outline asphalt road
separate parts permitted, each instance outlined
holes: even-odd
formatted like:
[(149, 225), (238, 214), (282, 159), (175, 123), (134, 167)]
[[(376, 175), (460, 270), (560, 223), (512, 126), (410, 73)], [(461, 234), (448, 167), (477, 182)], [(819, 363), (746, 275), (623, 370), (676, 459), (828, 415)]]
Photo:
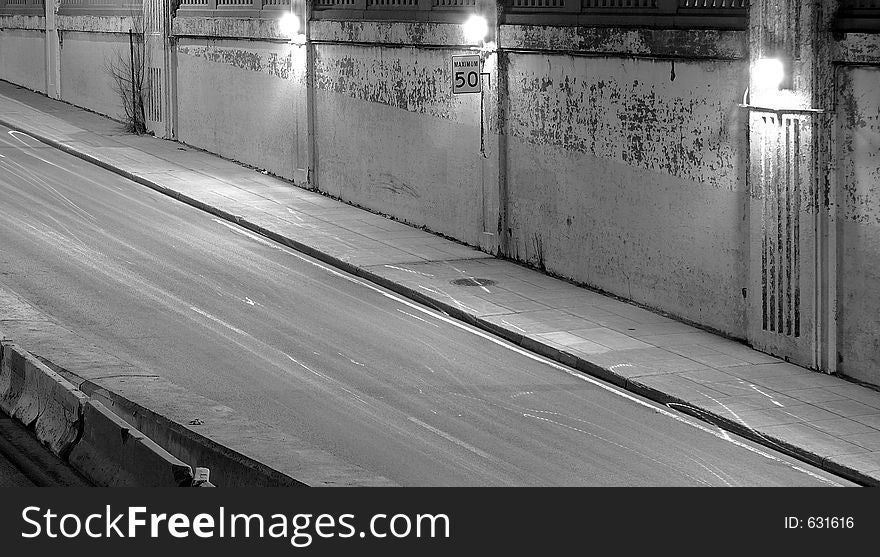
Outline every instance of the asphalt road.
[(694, 427), (695, 420), (659, 411), (654, 405), (451, 320), (176, 201), (9, 130), (0, 128), (0, 287), (9, 288), (68, 327), (126, 361), (229, 406), (252, 419), (278, 427), (338, 457), (404, 485), (613, 485), (622, 486), (829, 485), (827, 473), (722, 433), (708, 426)]

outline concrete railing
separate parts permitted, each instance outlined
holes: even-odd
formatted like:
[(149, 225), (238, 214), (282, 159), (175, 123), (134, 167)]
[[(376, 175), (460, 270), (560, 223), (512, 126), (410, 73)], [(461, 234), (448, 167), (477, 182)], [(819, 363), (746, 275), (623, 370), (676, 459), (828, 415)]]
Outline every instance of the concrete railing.
[(143, 9), (141, 0), (61, 0), (61, 4), (58, 13), (61, 15), (100, 15), (127, 16), (135, 14), (141, 14)]
[[(182, 16), (233, 17), (277, 17), (278, 11), (283, 10), (290, 10), (291, 0), (182, 0), (175, 15)], [(294, 4), (299, 3), (294, 0)]]
[(44, 0), (0, 0), (0, 14), (13, 15), (44, 15), (45, 11), (44, 4)]
[(409, 21), (462, 22), (462, 14), (474, 11), (477, 5), (476, 0), (315, 0), (312, 15), (314, 19)]
[(515, 24), (532, 24), (622, 27), (747, 29), (749, 0), (508, 0), (502, 23)]

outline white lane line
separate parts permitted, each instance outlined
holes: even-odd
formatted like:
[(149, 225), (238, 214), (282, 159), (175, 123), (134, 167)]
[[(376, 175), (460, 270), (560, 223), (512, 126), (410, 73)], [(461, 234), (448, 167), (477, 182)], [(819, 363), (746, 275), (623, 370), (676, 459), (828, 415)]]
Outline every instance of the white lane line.
[(218, 318), (194, 306), (188, 306), (191, 310), (205, 317), (210, 320), (215, 322), (241, 335), (245, 336), (249, 336), (246, 332), (233, 326)]
[(475, 447), (459, 439), (436, 428), (414, 417), (409, 417), (408, 420), (413, 423), (451, 442), (456, 445), (477, 455), (489, 461), (495, 461), (494, 457)]
[(282, 352), (288, 359), (318, 377), (326, 381), (335, 385), (358, 401), (369, 406), (367, 402), (356, 393), (348, 389), (339, 381), (315, 370), (286, 353)]
[(709, 485), (707, 482), (691, 475), (670, 465), (632, 448), (616, 442), (600, 435), (544, 417), (528, 413), (522, 413), (523, 417), (534, 419), (548, 423), (595, 438), (656, 463), (684, 476), (698, 483)]
[(397, 311), (406, 315), (433, 326), (439, 328), (439, 327), (440, 326), (435, 323), (426, 320), (422, 318), (407, 312), (401, 309), (397, 308)]
[[(427, 315), (475, 335), (504, 348), (551, 367), (581, 381), (586, 382), (681, 423), (686, 424), (739, 447), (773, 461), (787, 465), (793, 469), (804, 473), (819, 480), (835, 486), (841, 485), (762, 450), (717, 432), (715, 430), (651, 403), (643, 400), (577, 371), (571, 370), (553, 361), (506, 342), (483, 331), (467, 325), (443, 314), (438, 313), (400, 296), (386, 291), (375, 285), (344, 273), (292, 250), (279, 247), (282, 251), (307, 263), (345, 280), (371, 290), (387, 298)], [(418, 285), (426, 290), (433, 291), (428, 288)]]

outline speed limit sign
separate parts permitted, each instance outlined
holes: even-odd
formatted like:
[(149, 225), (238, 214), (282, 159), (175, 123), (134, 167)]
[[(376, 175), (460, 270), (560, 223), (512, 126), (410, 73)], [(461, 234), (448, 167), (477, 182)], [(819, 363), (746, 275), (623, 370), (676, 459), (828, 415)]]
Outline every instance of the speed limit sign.
[(470, 93), (479, 93), (482, 89), (482, 82), (480, 77), (481, 71), (481, 66), (480, 55), (463, 55), (452, 57), (453, 94)]

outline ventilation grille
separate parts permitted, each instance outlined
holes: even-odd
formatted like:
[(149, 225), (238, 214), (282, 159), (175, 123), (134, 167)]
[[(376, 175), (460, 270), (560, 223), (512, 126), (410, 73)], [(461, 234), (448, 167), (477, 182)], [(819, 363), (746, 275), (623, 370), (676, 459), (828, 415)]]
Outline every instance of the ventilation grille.
[(163, 120), (162, 107), (162, 85), (163, 81), (162, 76), (162, 69), (157, 67), (149, 67), (147, 70), (147, 86), (145, 103), (146, 115), (147, 120), (156, 123), (161, 123)]
[(800, 220), (802, 192), (801, 183), (800, 120), (796, 117), (767, 115), (762, 118), (765, 132), (762, 144), (762, 255), (762, 324), (765, 331), (797, 338), (801, 335), (800, 286)]

